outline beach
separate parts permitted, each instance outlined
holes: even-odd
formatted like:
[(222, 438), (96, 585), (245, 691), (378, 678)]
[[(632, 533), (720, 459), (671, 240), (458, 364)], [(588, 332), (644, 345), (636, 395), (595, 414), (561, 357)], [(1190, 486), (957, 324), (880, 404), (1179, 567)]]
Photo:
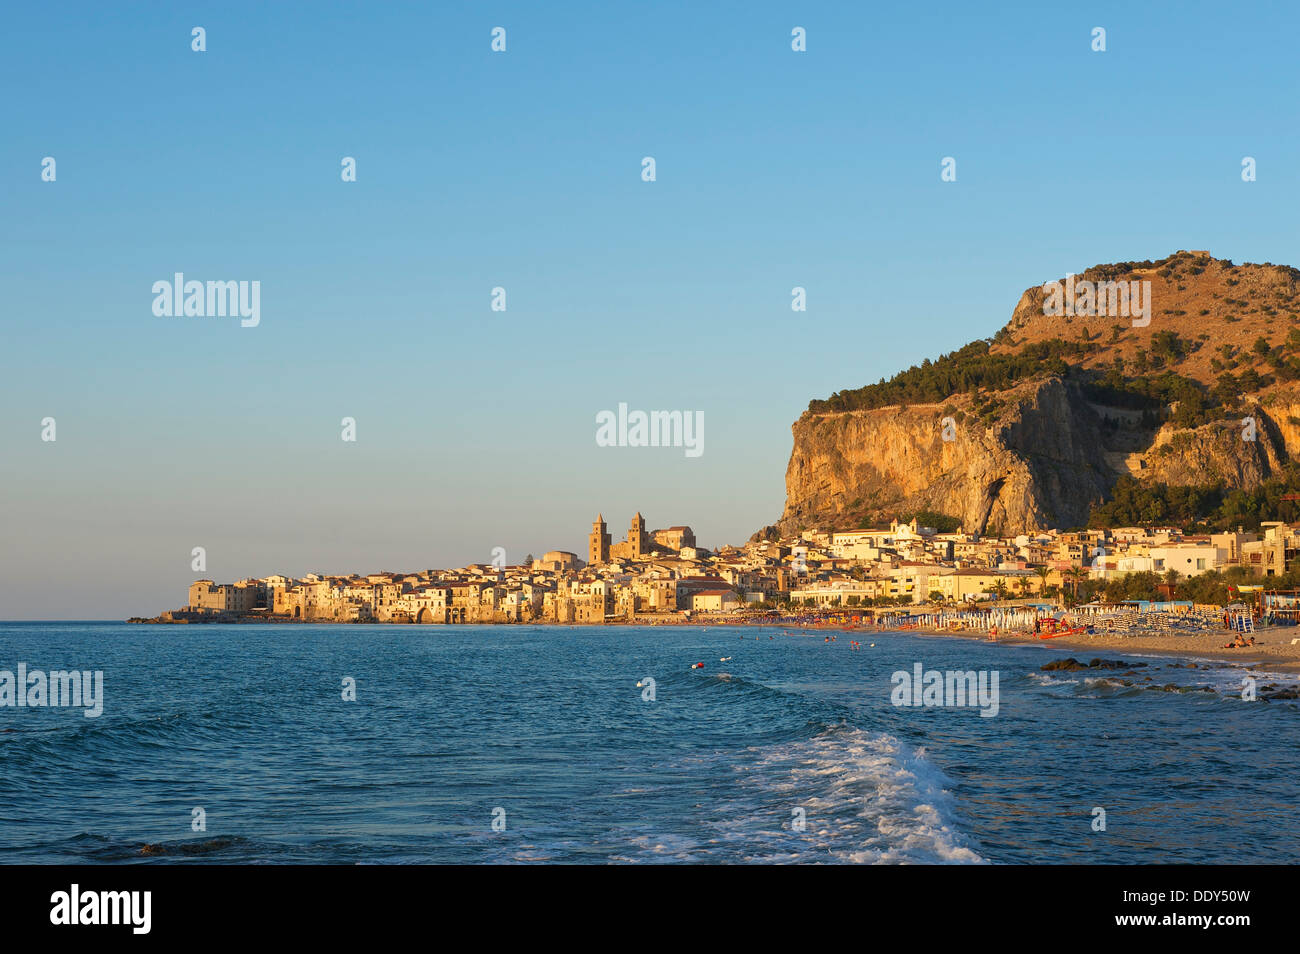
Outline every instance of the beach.
[(1039, 645), (1050, 650), (1059, 650), (1061, 655), (1097, 653), (1102, 651), (1142, 655), (1162, 655), (1213, 660), (1281, 672), (1300, 672), (1300, 644), (1292, 645), (1292, 639), (1300, 638), (1300, 631), (1293, 627), (1279, 627), (1274, 629), (1264, 628), (1255, 632), (1256, 645), (1238, 649), (1225, 649), (1224, 645), (1233, 639), (1233, 634), (1225, 630), (1202, 633), (1170, 633), (1147, 635), (1094, 634), (1040, 639), (1032, 634), (1004, 634), (995, 641), (980, 633), (969, 631), (910, 630), (918, 635), (936, 637), (958, 637), (996, 645), (1015, 646)]
[[(957, 639), (995, 646), (1039, 646), (1062, 655), (1080, 655), (1088, 658), (1101, 652), (1201, 659), (1285, 673), (1300, 673), (1300, 641), (1300, 627), (1262, 625), (1248, 634), (1257, 644), (1232, 650), (1224, 647), (1236, 634), (1211, 622), (1206, 629), (1189, 629), (1174, 625), (1163, 627), (1153, 618), (1106, 633), (1107, 624), (1098, 625), (1096, 633), (1041, 638), (1030, 632), (1002, 631), (996, 640), (989, 639), (986, 630), (976, 628), (942, 629), (915, 624), (897, 626), (827, 622), (804, 625), (786, 620), (726, 617), (714, 618), (704, 615), (691, 620), (639, 618), (629, 624), (637, 626), (700, 626), (708, 628), (733, 628), (774, 627), (790, 635), (821, 637), (828, 633), (855, 634), (855, 638), (864, 639), (873, 634), (899, 632), (929, 638)], [(1203, 616), (1200, 625), (1207, 625)]]

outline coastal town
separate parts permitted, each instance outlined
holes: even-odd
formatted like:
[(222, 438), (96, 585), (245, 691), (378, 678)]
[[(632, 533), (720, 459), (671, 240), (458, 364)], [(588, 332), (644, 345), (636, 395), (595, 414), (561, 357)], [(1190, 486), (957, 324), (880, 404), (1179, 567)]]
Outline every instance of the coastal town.
[[(789, 537), (755, 538), (742, 546), (702, 547), (689, 525), (650, 530), (639, 512), (620, 541), (615, 543), (602, 514), (592, 523), (585, 557), (559, 549), (509, 565), (498, 550), (495, 561), (452, 569), (342, 575), (268, 576), (222, 584), (204, 578), (191, 583), (184, 607), (141, 622), (187, 623), (247, 621), (423, 624), (516, 623), (593, 624), (714, 620), (780, 614), (855, 614), (860, 620), (921, 614), (959, 619), (970, 612), (1029, 607), (1044, 618), (1067, 606), (1085, 617), (1090, 609), (1079, 601), (1138, 578), (1150, 581), (1156, 598), (1174, 606), (1179, 586), (1207, 575), (1232, 575), (1234, 598), (1265, 591), (1269, 578), (1282, 578), (1300, 551), (1300, 526), (1265, 521), (1258, 530), (1192, 535), (1171, 527), (1041, 532), (1006, 538), (963, 532), (940, 532), (915, 518), (883, 528), (841, 531), (805, 530)], [(1294, 598), (1273, 596), (1270, 608), (1280, 620), (1293, 613)], [(1222, 618), (1224, 608), (1183, 600), (1180, 608)], [(1258, 597), (1243, 614), (1258, 616)], [(1145, 609), (1150, 600), (1128, 601)]]

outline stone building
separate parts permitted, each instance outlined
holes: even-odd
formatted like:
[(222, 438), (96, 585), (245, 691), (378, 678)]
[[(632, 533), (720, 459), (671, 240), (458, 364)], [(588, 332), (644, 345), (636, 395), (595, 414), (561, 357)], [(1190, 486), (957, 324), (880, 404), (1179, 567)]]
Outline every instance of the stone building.
[(665, 529), (657, 529), (652, 532), (652, 539), (662, 547), (678, 552), (684, 548), (694, 548), (696, 544), (695, 536), (691, 528), (687, 526), (675, 526)]
[(250, 613), (259, 603), (259, 594), (264, 594), (266, 590), (250, 580), (232, 584), (216, 584), (210, 580), (200, 580), (192, 583), (189, 589), (187, 608), (206, 613), (228, 613), (238, 615)]

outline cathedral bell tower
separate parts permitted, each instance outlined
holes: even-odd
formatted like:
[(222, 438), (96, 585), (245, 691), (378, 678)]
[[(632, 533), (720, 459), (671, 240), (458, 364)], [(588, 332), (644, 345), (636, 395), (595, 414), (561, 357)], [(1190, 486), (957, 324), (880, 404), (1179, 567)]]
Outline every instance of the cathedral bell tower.
[(633, 559), (638, 559), (647, 553), (645, 520), (638, 511), (632, 521), (628, 536), (628, 541)]
[(593, 564), (603, 564), (608, 562), (611, 538), (602, 514), (598, 514), (589, 538), (589, 552), (588, 563)]

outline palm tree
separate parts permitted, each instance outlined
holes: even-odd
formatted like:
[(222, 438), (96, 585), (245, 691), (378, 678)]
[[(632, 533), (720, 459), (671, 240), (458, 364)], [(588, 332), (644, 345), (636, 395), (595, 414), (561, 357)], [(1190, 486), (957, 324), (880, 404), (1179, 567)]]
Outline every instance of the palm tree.
[(1078, 591), (1080, 582), (1087, 578), (1087, 572), (1083, 567), (1072, 566), (1063, 574), (1071, 584), (1073, 601), (1077, 603), (1078, 597)]
[(1046, 591), (1048, 578), (1051, 572), (1049, 568), (1045, 566), (1035, 568), (1035, 573), (1038, 577), (1040, 581), (1038, 592), (1041, 596)]

